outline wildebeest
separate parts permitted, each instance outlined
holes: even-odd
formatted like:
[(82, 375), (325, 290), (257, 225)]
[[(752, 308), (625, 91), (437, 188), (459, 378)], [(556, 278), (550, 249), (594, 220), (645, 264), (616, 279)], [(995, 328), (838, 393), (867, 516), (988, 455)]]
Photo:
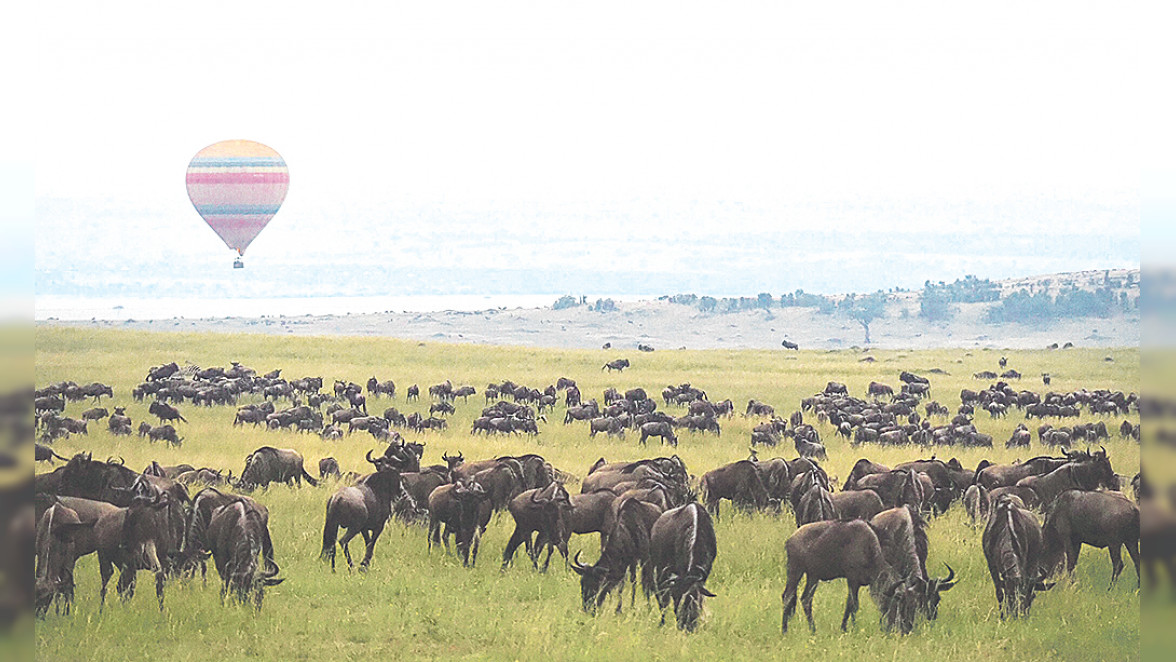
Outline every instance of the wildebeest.
[(1061, 493), (1054, 501), (1043, 526), (1044, 548), (1044, 568), (1048, 575), (1064, 562), (1067, 573), (1073, 573), (1083, 544), (1107, 549), (1112, 563), (1111, 586), (1117, 579), (1125, 565), (1121, 557), (1121, 548), (1125, 546), (1135, 566), (1138, 585), (1139, 579), (1140, 508), (1119, 492), (1095, 492), (1072, 490)]
[(151, 426), (146, 435), (149, 441), (153, 442), (163, 440), (174, 446), (181, 446), (184, 440), (179, 436), (175, 428), (169, 424), (165, 424), (160, 426)]
[(56, 459), (68, 462), (68, 458), (59, 455), (50, 447), (37, 443), (35, 446), (35, 461), (48, 461), (52, 464), (55, 458)]
[(250, 497), (225, 493), (213, 487), (207, 487), (196, 494), (192, 500), (192, 506), (185, 526), (177, 564), (180, 571), (191, 574), (198, 566), (203, 580), (206, 571), (205, 560), (212, 551), (210, 539), (207, 534), (212, 518), (222, 507), (239, 501), (255, 511), (263, 527), (264, 537), (260, 538), (261, 552), (266, 559), (273, 559), (274, 554), (272, 542), (269, 537), (268, 522), (269, 513), (266, 507)]
[(1118, 480), (1107, 458), (1105, 450), (1090, 455), (1088, 459), (1067, 463), (1047, 474), (1026, 477), (1017, 482), (1018, 486), (1029, 487), (1036, 492), (1043, 506), (1048, 506), (1058, 495), (1067, 490), (1076, 489), (1091, 491), (1101, 487), (1113, 490), (1118, 490)]
[(837, 512), (833, 502), (827, 476), (824, 472), (808, 471), (804, 476), (798, 490), (794, 487), (794, 493), (799, 491), (801, 495), (795, 511), (797, 527), (813, 522), (836, 519)]
[(1010, 498), (1006, 496), (997, 498), (991, 509), (988, 522), (982, 538), (983, 549), (994, 586), (997, 601), (1001, 608), (1002, 616), (1018, 617), (1027, 615), (1037, 592), (1050, 589), (1053, 585), (1044, 583), (1045, 575), (1042, 529), (1035, 516), (1030, 512), (1016, 506)]
[(108, 417), (109, 413), (107, 409), (103, 407), (96, 407), (85, 410), (81, 415), (82, 420), (100, 420)]
[(329, 477), (341, 478), (341, 470), (337, 460), (334, 457), (320, 458), (319, 465), (320, 480), (324, 480)]
[[(546, 543), (549, 552), (541, 570), (547, 571), (553, 548), (557, 548), (566, 560), (568, 555), (566, 534), (568, 514), (572, 507), (570, 496), (562, 484), (554, 482), (544, 488), (535, 488), (523, 492), (510, 501), (509, 510), (515, 522), (515, 528), (504, 550), (502, 568), (506, 568), (510, 563), (519, 545), (524, 544), (534, 566), (538, 569), (538, 559), (542, 550), (539, 544)], [(531, 535), (536, 533), (534, 544)]]
[(704, 474), (700, 481), (707, 510), (717, 518), (719, 514), (721, 498), (731, 500), (735, 508), (745, 508), (764, 509), (768, 504), (769, 496), (757, 464), (749, 460), (740, 460), (715, 469)]
[(807, 524), (797, 529), (785, 543), (787, 558), (787, 582), (783, 595), (782, 632), (786, 632), (797, 602), (797, 591), (801, 578), (808, 577), (801, 600), (811, 631), (816, 632), (812, 613), (812, 601), (820, 582), (843, 578), (847, 579), (848, 591), (841, 627), (844, 632), (850, 619), (857, 614), (859, 589), (867, 585), (882, 614), (886, 630), (897, 628), (904, 634), (912, 631), (919, 600), (917, 587), (896, 577), (884, 555), (876, 533), (867, 521), (855, 520), (850, 522), (823, 521)]
[(350, 569), (354, 567), (348, 545), (355, 535), (362, 534), (366, 545), (365, 555), (360, 565), (360, 571), (366, 570), (371, 561), (376, 543), (391, 513), (392, 501), (401, 495), (401, 483), (399, 470), (407, 465), (410, 461), (403, 453), (398, 456), (383, 456), (373, 459), (370, 450), (366, 459), (376, 467), (376, 472), (363, 477), (353, 486), (342, 486), (327, 502), (322, 546), (320, 557), (331, 562), (332, 572), (335, 568), (335, 548), (339, 527), (345, 530), (343, 537), (337, 539)]
[(76, 535), (84, 535), (86, 529), (92, 529), (95, 519), (84, 523), (75, 511), (55, 499), (38, 520), (35, 541), (36, 566), (35, 573), (35, 611), (38, 616), (43, 615), (54, 601), (59, 600), (58, 609), (68, 616), (73, 599), (74, 589), (73, 569), (80, 551), (75, 542)]
[(281, 449), (265, 446), (256, 450), (247, 457), (238, 485), (241, 489), (251, 489), (257, 487), (266, 487), (273, 482), (281, 482), (289, 484), (296, 482), (300, 485), (303, 478), (313, 487), (319, 483), (304, 470), (302, 454), (292, 449)]
[(488, 495), (480, 484), (472, 481), (442, 485), (433, 490), (428, 499), (429, 513), (428, 547), (444, 542), (447, 552), (449, 548), (449, 536), (454, 535), (457, 549), (462, 558), (464, 566), (470, 567), (476, 563), (481, 531), (489, 520), (491, 512)]
[(987, 521), (990, 502), (988, 490), (981, 485), (977, 484), (973, 484), (966, 489), (963, 499), (965, 509), (973, 526), (982, 521)]
[[(284, 580), (276, 577), (280, 570), (271, 556), (264, 553), (265, 546), (270, 538), (267, 524), (254, 507), (239, 497), (233, 502), (218, 509), (212, 517), (207, 529), (206, 535), (218, 573), (222, 580), (221, 597), (222, 603), (227, 592), (231, 589), (236, 600), (243, 604), (247, 603), (251, 593), (256, 610), (261, 609), (265, 587), (278, 585)], [(258, 572), (258, 555), (261, 555), (265, 568)]]
[(929, 544), (925, 522), (917, 511), (908, 505), (883, 511), (868, 521), (878, 538), (885, 557), (893, 572), (905, 582), (916, 587), (920, 608), (929, 620), (936, 620), (942, 593), (948, 591), (957, 583), (954, 570), (948, 565), (948, 576), (944, 578), (932, 578), (928, 575), (926, 565)]
[(781, 344), (785, 349), (794, 350), (798, 350), (800, 346), (796, 343), (786, 339), (781, 342)]
[(180, 413), (177, 408), (160, 400), (155, 400), (149, 407), (149, 413), (159, 418), (161, 424), (165, 421), (170, 421), (179, 420), (184, 422), (188, 422)]
[(156, 581), (156, 593), (160, 609), (164, 607), (164, 589), (166, 574), (161, 557), (176, 546), (171, 536), (167, 513), (169, 497), (164, 493), (156, 492), (153, 497), (138, 495), (133, 497), (129, 506), (112, 511), (99, 517), (94, 526), (101, 578), (100, 601), (104, 606), (108, 583), (116, 567), (121, 571), (116, 588), (125, 601), (133, 596), (135, 577), (139, 569), (147, 569), (154, 573)]
[(705, 586), (717, 553), (715, 533), (710, 516), (698, 503), (689, 503), (662, 513), (651, 528), (649, 542), (649, 559), (643, 568), (643, 585), (651, 589), (663, 613), (672, 599), (680, 630), (692, 631), (696, 628), (702, 607), (702, 597), (715, 597)]
[[(581, 597), (583, 610), (594, 614), (610, 592), (621, 584), (627, 571), (634, 581), (638, 569), (649, 561), (649, 531), (663, 512), (653, 504), (634, 499), (630, 499), (620, 506), (616, 514), (616, 521), (597, 562), (589, 567), (580, 562), (578, 552), (570, 567), (581, 577)], [(618, 599), (617, 613), (621, 611), (623, 596)], [(645, 585), (647, 591), (652, 587)], [(633, 589), (635, 595), (635, 581)]]
[(668, 443), (672, 446), (677, 446), (678, 440), (671, 425), (666, 422), (650, 422), (643, 424), (640, 428), (641, 433), (640, 442), (644, 446), (648, 437), (653, 436), (660, 437), (663, 443)]
[(601, 370), (616, 371), (623, 371), (624, 368), (630, 367), (630, 363), (628, 359), (621, 358), (611, 361), (603, 365)]

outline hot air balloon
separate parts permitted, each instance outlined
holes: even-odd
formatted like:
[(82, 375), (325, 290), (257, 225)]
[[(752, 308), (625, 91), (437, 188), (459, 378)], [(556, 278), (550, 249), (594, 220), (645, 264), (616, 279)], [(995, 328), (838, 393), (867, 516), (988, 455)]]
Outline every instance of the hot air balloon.
[(242, 258), (246, 249), (277, 212), (286, 195), (289, 179), (286, 163), (276, 151), (265, 145), (247, 140), (229, 140), (216, 143), (201, 150), (191, 160), (186, 173), (186, 184), (189, 198), (199, 214), (228, 247), (237, 252), (233, 268), (243, 268)]

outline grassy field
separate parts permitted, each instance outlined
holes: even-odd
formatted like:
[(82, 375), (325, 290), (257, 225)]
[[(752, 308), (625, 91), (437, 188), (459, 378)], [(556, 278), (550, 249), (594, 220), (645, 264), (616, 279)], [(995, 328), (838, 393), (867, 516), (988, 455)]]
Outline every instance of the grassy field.
[[(636, 607), (592, 617), (580, 611), (578, 577), (559, 563), (548, 574), (536, 574), (521, 555), (506, 573), (497, 569), (513, 524), (508, 514), (491, 522), (476, 569), (463, 569), (457, 557), (426, 551), (424, 530), (391, 524), (380, 539), (370, 573), (332, 572), (318, 559), (325, 501), (335, 488), (329, 484), (315, 489), (278, 486), (254, 495), (269, 507), (276, 555), (287, 581), (268, 591), (263, 612), (218, 603), (219, 580), (211, 568), (207, 587), (198, 580), (169, 582), (166, 610), (158, 611), (145, 574), (134, 599), (123, 605), (116, 598), (99, 614), (97, 563), (92, 556), (78, 563), (78, 601), (70, 618), (51, 614), (37, 626), (37, 655), (40, 660), (381, 659), (391, 654), (397, 659), (776, 659), (797, 654), (824, 659), (1110, 660), (1138, 658), (1140, 634), (1139, 595), (1131, 568), (1109, 592), (1110, 565), (1105, 552), (1085, 549), (1074, 582), (1064, 582), (1037, 600), (1029, 620), (1001, 621), (980, 548), (979, 531), (971, 528), (960, 505), (931, 522), (929, 571), (940, 575), (947, 561), (963, 579), (944, 599), (939, 620), (903, 637), (881, 633), (872, 601), (864, 597), (858, 620), (847, 635), (837, 629), (846, 594), (843, 580), (822, 585), (814, 606), (818, 634), (810, 636), (801, 619), (786, 637), (779, 632), (784, 570), (783, 543), (795, 528), (791, 514), (725, 516), (716, 524), (719, 552), (708, 587), (719, 596), (707, 602), (703, 624), (692, 636), (658, 624), (658, 615), (639, 598)], [(970, 376), (979, 370), (996, 370), (1000, 352), (959, 350), (870, 352), (872, 363), (856, 352), (712, 351), (608, 352), (462, 346), (367, 338), (290, 338), (71, 330), (42, 327), (36, 333), (36, 385), (67, 379), (110, 383), (136, 424), (146, 418), (146, 404), (133, 404), (128, 394), (150, 366), (174, 360), (221, 366), (234, 359), (263, 372), (280, 367), (285, 377), (318, 376), (364, 382), (370, 375), (397, 381), (398, 398), (369, 401), (373, 413), (393, 404), (405, 412), (427, 410), (428, 403), (406, 404), (401, 393), (410, 384), (429, 385), (447, 379), (476, 386), (480, 395), (461, 403), (447, 431), (407, 437), (426, 443), (425, 462), (438, 462), (442, 453), (462, 451), (470, 459), (505, 453), (539, 452), (562, 470), (581, 476), (598, 456), (618, 461), (661, 454), (657, 447), (639, 448), (636, 440), (589, 440), (585, 424), (562, 426), (562, 406), (535, 438), (472, 438), (468, 424), (483, 406), (482, 387), (505, 379), (542, 388), (564, 375), (576, 379), (586, 399), (610, 386), (659, 392), (666, 385), (688, 381), (708, 392), (712, 401), (731, 397), (740, 412), (750, 397), (767, 402), (784, 416), (833, 378), (861, 397), (871, 379), (897, 385), (899, 370), (945, 370), (948, 375), (931, 375), (934, 397), (954, 409), (961, 389), (987, 386)], [(232, 428), (233, 409), (185, 406), (182, 449), (131, 438), (116, 439), (94, 424), (89, 435), (57, 442), (59, 454), (90, 450), (97, 457), (119, 456), (137, 470), (154, 461), (241, 470), (245, 456), (260, 445), (296, 448), (315, 475), (319, 457), (334, 456), (345, 470), (367, 471), (363, 453), (378, 446), (365, 434), (327, 443), (312, 435)], [(1136, 349), (1007, 352), (1011, 366), (1025, 374), (1024, 387), (1042, 391), (1039, 373), (1052, 373), (1054, 390), (1103, 387), (1139, 391), (1139, 355)], [(738, 416), (725, 422), (722, 437), (682, 433), (678, 452), (694, 475), (746, 456), (752, 421)], [(919, 449), (852, 448), (823, 426), (830, 475), (843, 479), (859, 456), (889, 464), (931, 455)], [(997, 440), (994, 450), (938, 451), (973, 468), (982, 457), (1003, 462), (1045, 451), (1011, 452), (1002, 447), (1019, 417), (991, 421), (984, 413), (976, 423)], [(1113, 436), (1107, 447), (1117, 472), (1131, 476), (1139, 469), (1139, 445)], [(599, 540), (594, 536), (573, 538), (572, 548), (595, 560)], [(601, 372), (604, 361), (626, 355), (634, 365), (622, 374)], [(77, 416), (88, 403), (73, 403), (66, 413)]]

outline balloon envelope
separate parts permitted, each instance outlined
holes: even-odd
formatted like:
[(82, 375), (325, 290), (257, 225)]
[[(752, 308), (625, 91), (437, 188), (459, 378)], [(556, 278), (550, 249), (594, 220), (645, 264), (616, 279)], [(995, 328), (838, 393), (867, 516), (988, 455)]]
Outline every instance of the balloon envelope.
[(216, 143), (199, 151), (190, 162), (186, 175), (186, 184), (190, 200), (200, 215), (228, 247), (243, 255), (247, 247), (277, 212), (287, 192), (289, 180), (286, 164), (276, 151), (262, 144), (246, 140), (230, 140)]

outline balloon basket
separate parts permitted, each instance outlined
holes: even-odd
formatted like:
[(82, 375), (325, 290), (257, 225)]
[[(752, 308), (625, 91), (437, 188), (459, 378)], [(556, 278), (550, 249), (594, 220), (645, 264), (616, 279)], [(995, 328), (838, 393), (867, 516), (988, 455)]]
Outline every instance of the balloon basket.
[(233, 264), (233, 268), (236, 269), (240, 269), (244, 268), (244, 264), (242, 260), (239, 258), (235, 258)]

